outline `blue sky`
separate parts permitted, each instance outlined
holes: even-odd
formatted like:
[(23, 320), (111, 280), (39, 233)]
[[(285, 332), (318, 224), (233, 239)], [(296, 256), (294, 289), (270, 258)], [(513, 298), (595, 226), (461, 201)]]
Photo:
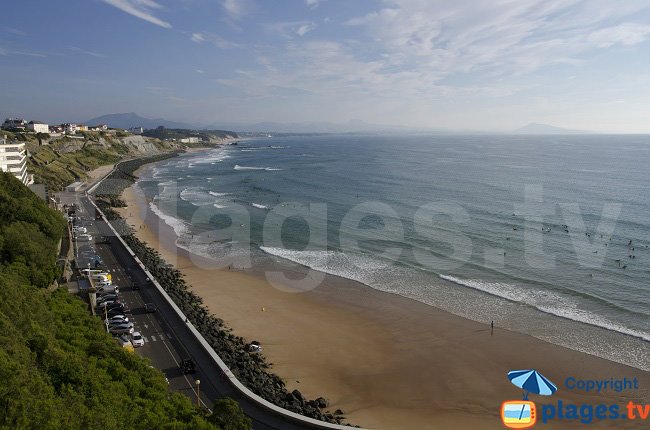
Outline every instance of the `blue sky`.
[(650, 1), (574, 0), (274, 0), (25, 0), (4, 4), (0, 31), (0, 115), (52, 121), (80, 121), (103, 114), (134, 111), (142, 115), (203, 124), (268, 121), (344, 123), (351, 120), (429, 128), (510, 130), (531, 122), (598, 131), (623, 132), (650, 132)]

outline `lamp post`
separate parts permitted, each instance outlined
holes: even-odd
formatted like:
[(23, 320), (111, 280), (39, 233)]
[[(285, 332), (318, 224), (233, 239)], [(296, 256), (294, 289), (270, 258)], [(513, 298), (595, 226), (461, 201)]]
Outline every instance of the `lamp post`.
[(196, 380), (195, 381), (197, 398), (197, 406), (200, 407), (200, 380), (198, 379)]

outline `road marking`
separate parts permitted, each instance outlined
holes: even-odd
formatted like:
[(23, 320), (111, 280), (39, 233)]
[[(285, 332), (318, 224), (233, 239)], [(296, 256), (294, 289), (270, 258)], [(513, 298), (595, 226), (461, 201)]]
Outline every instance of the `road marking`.
[(146, 323), (142, 325), (146, 328), (150, 328), (149, 327)]
[(152, 341), (154, 341), (155, 343), (156, 339), (155, 335), (152, 335), (151, 337)]
[(148, 338), (143, 336), (143, 338), (144, 342), (148, 342)]

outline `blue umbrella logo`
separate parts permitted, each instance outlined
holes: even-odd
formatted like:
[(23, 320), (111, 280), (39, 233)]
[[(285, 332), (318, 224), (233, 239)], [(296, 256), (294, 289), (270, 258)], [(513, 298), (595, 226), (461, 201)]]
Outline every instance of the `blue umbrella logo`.
[(512, 384), (520, 388), (524, 391), (523, 396), (523, 400), (528, 400), (528, 394), (531, 393), (548, 396), (553, 394), (557, 390), (557, 386), (552, 382), (534, 369), (530, 370), (517, 370), (508, 372), (508, 377)]

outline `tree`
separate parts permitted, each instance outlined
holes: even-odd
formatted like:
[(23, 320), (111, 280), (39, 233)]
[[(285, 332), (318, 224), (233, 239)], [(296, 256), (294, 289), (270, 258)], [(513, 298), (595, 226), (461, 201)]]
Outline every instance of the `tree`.
[(237, 403), (233, 400), (229, 398), (223, 398), (214, 401), (213, 413), (207, 417), (208, 421), (216, 425), (223, 430), (250, 430), (252, 426), (251, 418), (247, 417)]

